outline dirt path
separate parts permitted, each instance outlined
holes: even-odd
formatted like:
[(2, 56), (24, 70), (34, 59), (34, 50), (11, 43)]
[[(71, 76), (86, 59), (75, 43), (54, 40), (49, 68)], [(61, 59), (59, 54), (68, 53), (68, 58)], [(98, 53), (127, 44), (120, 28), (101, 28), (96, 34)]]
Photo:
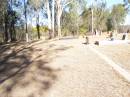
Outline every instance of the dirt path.
[[(85, 45), (81, 44), (83, 43), (76, 40), (74, 40), (70, 42), (63, 42), (66, 43), (68, 45), (72, 45), (73, 43), (73, 48), (70, 49), (59, 54), (60, 58), (61, 59), (54, 60), (56, 61), (51, 64), (59, 64), (62, 71), (60, 78), (57, 82), (49, 92), (46, 96), (47, 97), (129, 97), (130, 95), (130, 85), (117, 74), (116, 75), (115, 71), (95, 54)], [(59, 42), (59, 44), (61, 43), (62, 45), (62, 42)]]
[[(32, 47), (36, 49), (39, 50), (33, 54), (35, 55), (32, 59), (40, 55), (42, 55), (39, 57), (33, 62), (29, 66), (25, 72), (24, 70), (24, 75), (18, 75), (8, 80), (1, 84), (0, 93), (2, 95), (4, 95), (0, 97), (130, 97), (130, 84), (127, 82), (122, 78), (103, 60), (98, 57), (95, 53), (91, 51), (87, 45), (82, 44), (82, 41), (76, 40), (77, 39), (71, 40), (66, 40), (54, 41), (43, 45), (41, 43)], [(9, 86), (17, 77), (19, 79), (14, 81), (16, 82), (14, 83), (13, 83), (11, 88), (7, 88), (8, 92), (4, 90), (5, 86)], [(23, 77), (18, 77), (18, 76), (22, 76)]]

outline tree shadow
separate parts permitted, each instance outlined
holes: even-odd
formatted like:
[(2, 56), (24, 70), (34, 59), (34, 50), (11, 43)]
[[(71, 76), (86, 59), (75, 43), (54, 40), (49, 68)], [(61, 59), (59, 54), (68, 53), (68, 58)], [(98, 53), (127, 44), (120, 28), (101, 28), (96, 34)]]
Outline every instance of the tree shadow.
[[(39, 49), (32, 46), (28, 46), (23, 44), (21, 45), (23, 46), (15, 44), (10, 46), (3, 46), (1, 50), (0, 50), (2, 58), (1, 56), (0, 59), (0, 95), (3, 97), (36, 97), (43, 96), (46, 91), (51, 88), (52, 84), (56, 81), (58, 77), (57, 76), (60, 71), (60, 69), (55, 69), (48, 65), (53, 59), (51, 56), (55, 53), (63, 51), (72, 48), (70, 47), (60, 47), (52, 49), (56, 46), (54, 44), (50, 44), (43, 52), (43, 49)], [(11, 52), (7, 54), (4, 52), (8, 52), (13, 46), (15, 48), (11, 49)], [(35, 42), (35, 46), (37, 45)], [(19, 46), (21, 47), (16, 47)], [(40, 44), (39, 42), (38, 44)]]

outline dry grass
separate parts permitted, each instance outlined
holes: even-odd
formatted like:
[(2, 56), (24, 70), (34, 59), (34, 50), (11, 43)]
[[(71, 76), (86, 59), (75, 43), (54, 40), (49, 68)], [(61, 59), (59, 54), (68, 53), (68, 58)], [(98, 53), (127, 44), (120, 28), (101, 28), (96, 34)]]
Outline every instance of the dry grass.
[(111, 59), (124, 68), (125, 68), (125, 69), (130, 71), (130, 59), (129, 61), (130, 57), (130, 44), (123, 44), (121, 45), (115, 45), (101, 46), (97, 47), (98, 50), (106, 55)]
[[(102, 46), (104, 45), (96, 46), (95, 46), (98, 50), (106, 55), (111, 59), (121, 66), (122, 67), (126, 69), (127, 71), (128, 69), (130, 73), (130, 59), (129, 61), (130, 57), (130, 44), (119, 44), (117, 45), (106, 45)], [(117, 35), (116, 39), (121, 39), (123, 34), (118, 34), (120, 35)], [(128, 34), (128, 39), (130, 39), (130, 34)]]

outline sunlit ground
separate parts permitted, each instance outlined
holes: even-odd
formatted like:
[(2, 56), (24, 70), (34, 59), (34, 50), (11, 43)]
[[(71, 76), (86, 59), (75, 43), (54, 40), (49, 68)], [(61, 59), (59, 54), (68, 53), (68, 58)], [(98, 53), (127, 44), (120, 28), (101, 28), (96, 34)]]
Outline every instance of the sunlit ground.
[[(88, 48), (88, 46), (83, 44), (85, 40), (84, 38), (64, 38), (60, 40), (44, 41), (39, 41), (32, 43), (26, 44), (28, 43), (14, 43), (7, 45), (1, 45), (0, 48), (1, 57), (0, 58), (0, 96), (3, 97), (77, 97), (75, 96), (82, 97), (108, 97), (106, 96), (113, 97), (130, 97), (130, 84), (117, 73), (103, 60)], [(130, 54), (130, 44), (122, 44), (120, 45), (103, 45), (95, 46), (95, 48), (101, 52), (106, 55), (116, 63), (121, 63), (121, 67), (127, 70), (130, 70), (129, 64)], [(101, 36), (90, 36), (92, 44), (94, 40), (102, 40), (106, 39), (106, 34)]]

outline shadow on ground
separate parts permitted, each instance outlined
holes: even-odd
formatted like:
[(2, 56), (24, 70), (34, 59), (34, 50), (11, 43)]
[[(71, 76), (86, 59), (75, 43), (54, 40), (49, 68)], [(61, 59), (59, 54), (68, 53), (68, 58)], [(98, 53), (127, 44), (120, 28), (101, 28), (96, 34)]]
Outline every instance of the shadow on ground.
[[(57, 79), (57, 76), (60, 71), (59, 69), (55, 69), (48, 66), (48, 63), (52, 61), (55, 56), (55, 53), (63, 51), (68, 49), (71, 47), (60, 47), (52, 49), (57, 45), (51, 44), (47, 47), (49, 48), (44, 49), (44, 52), (43, 49), (35, 48), (36, 45), (37, 47), (37, 43), (31, 44), (31, 46), (23, 44), (19, 44), (15, 43), (17, 44), (5, 45), (0, 46), (1, 49), (0, 50), (1, 55), (0, 56), (0, 93), (1, 97), (43, 97), (44, 93), (48, 90)], [(41, 43), (38, 43), (38, 46), (43, 45), (43, 42), (39, 42)], [(52, 57), (53, 55), (54, 55), (54, 57)]]

